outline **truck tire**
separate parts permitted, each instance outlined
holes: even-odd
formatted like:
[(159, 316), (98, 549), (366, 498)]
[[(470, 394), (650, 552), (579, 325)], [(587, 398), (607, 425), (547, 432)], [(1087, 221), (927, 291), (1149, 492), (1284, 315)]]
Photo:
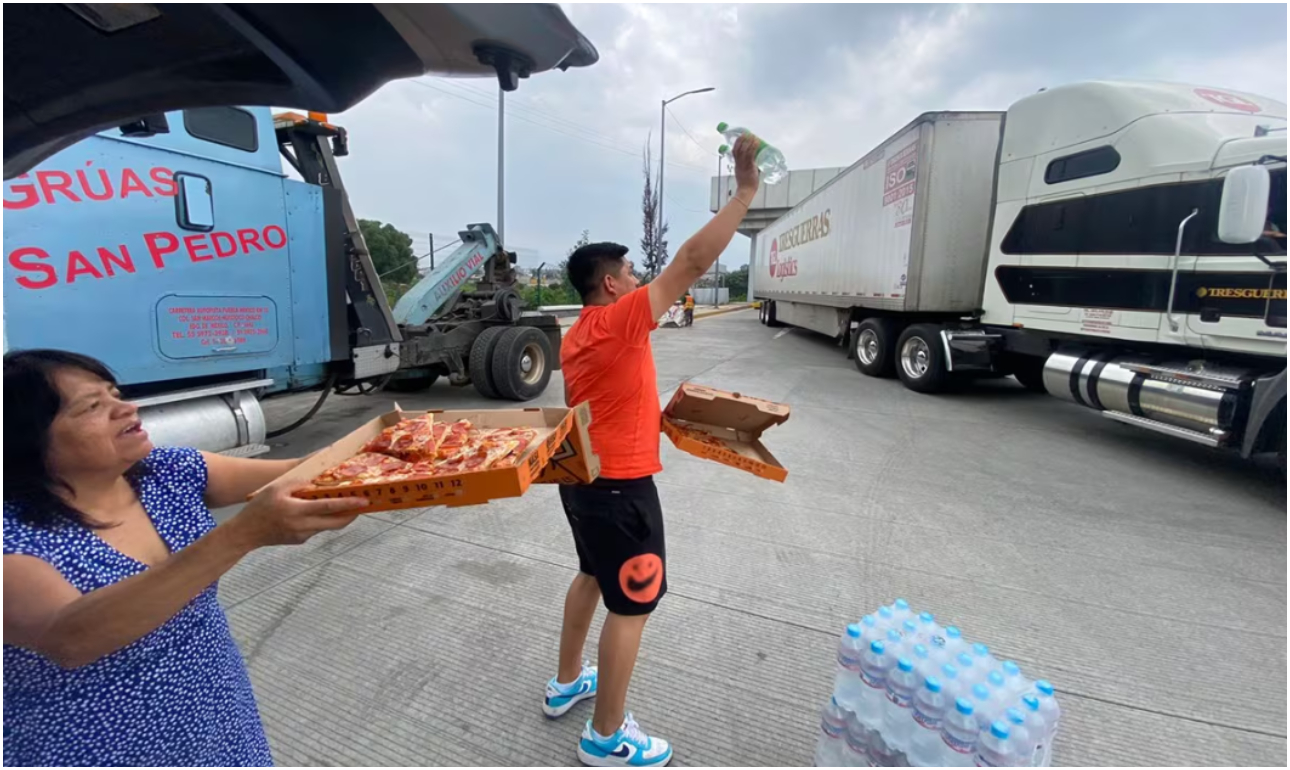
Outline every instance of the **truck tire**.
[(938, 326), (918, 323), (909, 327), (900, 335), (895, 350), (895, 366), (898, 377), (908, 389), (922, 393), (936, 393), (944, 391), (952, 382), (947, 368)]
[(759, 309), (759, 322), (763, 325), (767, 325), (768, 321), (768, 301), (763, 300), (759, 304), (758, 311)]
[(775, 302), (769, 299), (766, 303), (766, 325), (770, 327), (778, 327), (781, 325), (777, 320)]
[(510, 330), (506, 327), (489, 327), (477, 336), (471, 347), (468, 365), (468, 370), (472, 383), (479, 394), (487, 398), (496, 399), (500, 397), (493, 380), (491, 363), (497, 343), (503, 333)]
[(868, 376), (889, 378), (895, 374), (895, 345), (900, 329), (894, 320), (886, 318), (870, 318), (861, 322), (853, 335), (852, 342), (856, 367), (862, 373)]
[(553, 364), (550, 344), (546, 335), (530, 327), (514, 327), (504, 331), (497, 343), (492, 355), (491, 366), (493, 385), (501, 398), (517, 401), (527, 401), (536, 397), (544, 391), (549, 381)]
[(392, 392), (405, 393), (419, 392), (429, 388), (438, 380), (439, 374), (431, 374), (429, 375), (391, 379), (385, 386), (385, 390)]
[(1015, 378), (1026, 390), (1036, 393), (1047, 393), (1043, 378), (1045, 359), (1032, 356), (1017, 356), (1012, 363), (1012, 374)]

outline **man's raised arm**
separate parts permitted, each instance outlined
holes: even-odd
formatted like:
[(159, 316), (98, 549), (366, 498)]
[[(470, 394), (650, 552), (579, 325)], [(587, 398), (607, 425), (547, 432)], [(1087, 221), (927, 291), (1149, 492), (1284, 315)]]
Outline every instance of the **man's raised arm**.
[(738, 139), (734, 147), (736, 190), (734, 198), (715, 215), (709, 222), (682, 245), (672, 261), (648, 286), (651, 309), (654, 318), (658, 318), (702, 276), (708, 271), (729, 244), (756, 193), (759, 181), (759, 172), (755, 164), (756, 152), (761, 143), (754, 135), (746, 134)]

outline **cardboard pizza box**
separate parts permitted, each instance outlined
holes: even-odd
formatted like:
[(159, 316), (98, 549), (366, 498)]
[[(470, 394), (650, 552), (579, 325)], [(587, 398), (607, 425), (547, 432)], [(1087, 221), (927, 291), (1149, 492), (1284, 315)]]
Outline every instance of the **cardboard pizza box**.
[(495, 499), (520, 496), (534, 483), (580, 484), (593, 482), (600, 473), (599, 458), (592, 452), (587, 427), (591, 421), (589, 405), (584, 403), (572, 408), (527, 408), (488, 410), (456, 410), (402, 411), (395, 404), (395, 410), (377, 417), (310, 457), (284, 476), (306, 482), (361, 452), (364, 445), (386, 428), (408, 418), (431, 414), (435, 422), (454, 422), (465, 419), (482, 428), (529, 427), (537, 430), (537, 437), (514, 466), (421, 479), (337, 487), (311, 487), (298, 492), (297, 496), (310, 499), (362, 496), (372, 501), (363, 513), (441, 505), (456, 506), (480, 504)]
[(762, 433), (769, 428), (786, 421), (791, 413), (788, 405), (750, 397), (690, 383), (683, 383), (677, 390), (663, 414), (662, 427), (664, 432), (679, 450), (743, 470), (760, 477), (783, 482), (788, 472), (761, 442)]

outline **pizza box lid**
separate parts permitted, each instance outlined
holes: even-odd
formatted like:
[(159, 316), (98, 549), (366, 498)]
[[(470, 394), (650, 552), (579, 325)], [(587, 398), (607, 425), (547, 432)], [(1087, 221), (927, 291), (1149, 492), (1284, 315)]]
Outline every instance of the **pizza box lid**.
[(677, 390), (663, 415), (662, 430), (677, 448), (690, 454), (743, 470), (763, 478), (783, 482), (788, 472), (759, 439), (767, 428), (787, 421), (790, 411), (787, 405), (685, 382)]
[(692, 423), (730, 429), (758, 438), (766, 429), (787, 421), (790, 415), (790, 407), (786, 404), (778, 403), (687, 382), (680, 385), (664, 412), (666, 416)]

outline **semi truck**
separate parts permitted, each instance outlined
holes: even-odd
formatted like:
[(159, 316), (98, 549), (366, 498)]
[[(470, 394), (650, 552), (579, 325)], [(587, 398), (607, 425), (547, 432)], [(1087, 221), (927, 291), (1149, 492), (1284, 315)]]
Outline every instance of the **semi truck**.
[(755, 236), (750, 269), (762, 324), (789, 324), (837, 338), (864, 376), (897, 378), (912, 391), (937, 394), (977, 378), (1013, 376), (1024, 386), (1096, 410), (1112, 420), (1244, 455), (1276, 452), (1284, 465), (1286, 417), (1286, 104), (1235, 90), (1169, 83), (1112, 81), (1078, 83), (1040, 91), (999, 112), (930, 112), (919, 116)]

